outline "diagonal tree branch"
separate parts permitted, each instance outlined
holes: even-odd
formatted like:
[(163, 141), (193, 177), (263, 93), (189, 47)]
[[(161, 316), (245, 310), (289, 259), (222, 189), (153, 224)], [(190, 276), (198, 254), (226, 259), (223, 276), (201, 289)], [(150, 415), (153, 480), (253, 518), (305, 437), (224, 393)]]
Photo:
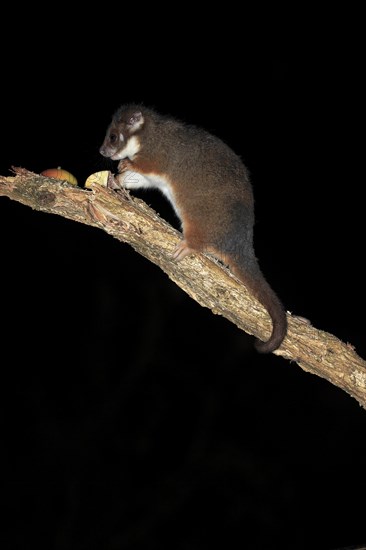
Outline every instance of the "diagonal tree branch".
[[(0, 196), (4, 196), (41, 211), (62, 216), (69, 219), (99, 228), (121, 241), (129, 244), (139, 253), (160, 267), (172, 280), (201, 305), (226, 318), (246, 332), (264, 339), (270, 337), (271, 321), (266, 311), (247, 291), (245, 287), (223, 266), (216, 260), (208, 255), (198, 254), (177, 263), (170, 258), (182, 235), (162, 219), (142, 201), (123, 191), (114, 191), (96, 184), (92, 185), (90, 190), (79, 188), (52, 178), (44, 177), (21, 168), (16, 168), (12, 177), (0, 176)], [(320, 376), (347, 392), (366, 409), (366, 362), (356, 354), (352, 346), (342, 342), (333, 335), (315, 328), (301, 318), (288, 314), (288, 333), (281, 347), (273, 353), (295, 362), (304, 370)]]

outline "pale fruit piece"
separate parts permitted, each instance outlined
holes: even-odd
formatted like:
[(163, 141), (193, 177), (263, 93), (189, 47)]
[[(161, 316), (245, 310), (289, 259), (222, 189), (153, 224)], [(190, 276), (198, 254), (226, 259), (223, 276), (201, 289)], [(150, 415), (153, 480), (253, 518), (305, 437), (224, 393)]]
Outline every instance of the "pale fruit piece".
[(86, 188), (90, 188), (92, 184), (96, 184), (100, 185), (104, 187), (107, 187), (108, 177), (110, 173), (109, 171), (101, 171), (92, 174), (86, 179), (84, 187)]

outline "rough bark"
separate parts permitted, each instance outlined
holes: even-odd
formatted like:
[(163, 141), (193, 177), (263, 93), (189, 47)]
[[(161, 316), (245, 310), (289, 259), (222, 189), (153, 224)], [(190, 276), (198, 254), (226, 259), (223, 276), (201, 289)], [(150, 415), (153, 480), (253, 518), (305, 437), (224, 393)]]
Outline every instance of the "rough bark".
[[(220, 263), (208, 255), (200, 254), (187, 258), (177, 264), (170, 257), (182, 236), (142, 201), (123, 191), (113, 191), (99, 185), (93, 185), (89, 191), (51, 178), (44, 177), (17, 167), (13, 177), (0, 176), (0, 196), (4, 196), (41, 211), (62, 216), (69, 219), (99, 228), (121, 241), (130, 244), (136, 251), (156, 264), (182, 289), (202, 306), (210, 308), (213, 313), (222, 315), (244, 331), (265, 340), (270, 336), (271, 322), (266, 311), (248, 292), (244, 286)], [(295, 362), (304, 370), (322, 377), (347, 392), (366, 409), (366, 362), (355, 353), (352, 345), (344, 343), (331, 334), (317, 329), (301, 318), (288, 313), (288, 333), (282, 345), (274, 353)]]

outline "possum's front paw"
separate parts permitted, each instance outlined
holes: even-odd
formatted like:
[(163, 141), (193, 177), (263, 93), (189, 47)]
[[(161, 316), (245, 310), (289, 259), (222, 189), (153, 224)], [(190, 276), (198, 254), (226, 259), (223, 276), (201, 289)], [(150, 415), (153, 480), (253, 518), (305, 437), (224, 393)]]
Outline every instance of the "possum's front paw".
[(108, 178), (107, 187), (114, 190), (118, 190), (122, 188), (123, 187), (122, 182), (123, 184), (123, 180), (120, 180), (120, 174), (116, 174), (118, 175), (112, 175)]
[(132, 164), (130, 160), (126, 158), (120, 161), (118, 165), (118, 173), (120, 173), (120, 174), (128, 170), (132, 170)]
[(121, 189), (125, 187), (129, 187), (126, 184), (126, 172), (131, 171), (132, 165), (128, 158), (121, 160), (118, 165), (118, 174), (115, 175), (114, 179), (113, 186), (110, 187), (113, 189)]

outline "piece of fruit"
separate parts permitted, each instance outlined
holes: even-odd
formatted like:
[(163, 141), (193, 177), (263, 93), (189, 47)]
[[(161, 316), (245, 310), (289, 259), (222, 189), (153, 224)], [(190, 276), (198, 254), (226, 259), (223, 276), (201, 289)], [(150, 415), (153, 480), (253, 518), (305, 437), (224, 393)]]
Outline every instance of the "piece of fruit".
[(87, 179), (86, 179), (84, 187), (86, 188), (90, 188), (92, 183), (93, 184), (98, 184), (102, 186), (107, 187), (108, 177), (110, 172), (108, 171), (102, 171), (91, 174)]
[(60, 167), (55, 168), (47, 169), (41, 172), (41, 175), (50, 177), (63, 180), (73, 185), (77, 185), (77, 180), (75, 176), (66, 170), (65, 170)]

